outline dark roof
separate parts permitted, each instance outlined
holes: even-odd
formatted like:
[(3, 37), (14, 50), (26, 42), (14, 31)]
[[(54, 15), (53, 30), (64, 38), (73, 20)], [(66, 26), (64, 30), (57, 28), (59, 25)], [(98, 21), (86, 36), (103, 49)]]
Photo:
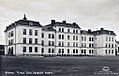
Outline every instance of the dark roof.
[(117, 35), (112, 31), (108, 30), (104, 30), (102, 27), (100, 30), (95, 31), (87, 30), (89, 31), (83, 30), (81, 30), (81, 34), (85, 34), (96, 35), (106, 34), (109, 35)]
[(52, 28), (54, 27), (49, 26), (45, 26), (41, 28), (43, 29), (41, 30), (48, 31), (54, 31), (56, 30)]
[(113, 31), (107, 30), (96, 30), (98, 31), (93, 31), (94, 35), (106, 34), (111, 35), (116, 35)]
[(79, 29), (81, 28), (77, 25), (79, 24), (73, 23), (66, 23), (66, 21), (60, 22), (55, 22), (55, 20), (53, 20), (53, 23), (51, 20), (51, 24), (45, 25), (48, 26), (61, 26), (66, 27), (79, 28)]
[(81, 30), (80, 34), (81, 33), (82, 34), (89, 35), (93, 35), (92, 31), (90, 30), (86, 31), (88, 30)]
[(119, 44), (119, 41), (114, 41), (118, 44)]
[(19, 25), (29, 26), (33, 26), (42, 27), (39, 22), (28, 20), (27, 19), (25, 16), (22, 20), (15, 21), (15, 22), (8, 26), (7, 26), (5, 31), (6, 31)]

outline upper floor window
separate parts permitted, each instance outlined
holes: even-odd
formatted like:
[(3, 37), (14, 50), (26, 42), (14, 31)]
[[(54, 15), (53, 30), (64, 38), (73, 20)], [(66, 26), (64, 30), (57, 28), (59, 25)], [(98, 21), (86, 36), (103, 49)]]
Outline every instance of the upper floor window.
[(78, 33), (78, 30), (76, 30), (76, 33)]
[(35, 38), (35, 44), (38, 44), (38, 40), (39, 39)]
[(11, 33), (11, 37), (14, 36), (14, 32), (12, 30)]
[(67, 39), (70, 40), (70, 36), (68, 35), (67, 34)]
[(44, 48), (42, 48), (41, 51), (41, 53), (44, 53)]
[(62, 35), (62, 39), (64, 39), (64, 35)]
[(51, 34), (48, 34), (48, 38), (51, 38)]
[(26, 35), (26, 29), (23, 29), (23, 35)]
[(23, 38), (23, 43), (26, 43), (26, 38)]
[(91, 37), (89, 37), (89, 41), (91, 41)]
[(61, 32), (61, 28), (59, 28), (59, 32)]
[(52, 39), (54, 39), (54, 34), (52, 34)]
[(73, 30), (73, 33), (75, 33), (75, 30)]
[(73, 36), (73, 40), (75, 40), (75, 36)]
[(67, 53), (70, 53), (70, 51), (71, 50), (67, 49)]
[(44, 38), (44, 33), (43, 34), (42, 32), (41, 37)]
[(64, 28), (62, 28), (62, 32), (64, 32)]
[(42, 39), (41, 44), (42, 45), (44, 45), (44, 41)]
[(29, 35), (32, 35), (32, 29), (29, 29)]
[(59, 39), (61, 39), (61, 35), (59, 35)]
[(51, 49), (49, 47), (48, 52), (49, 53), (51, 53)]
[(111, 41), (111, 37), (109, 37), (109, 41)]
[(29, 38), (29, 44), (32, 44), (32, 38)]
[(70, 29), (68, 29), (68, 33), (70, 33)]
[(78, 40), (78, 36), (76, 36), (76, 40)]
[(35, 30), (35, 36), (38, 36), (38, 30)]

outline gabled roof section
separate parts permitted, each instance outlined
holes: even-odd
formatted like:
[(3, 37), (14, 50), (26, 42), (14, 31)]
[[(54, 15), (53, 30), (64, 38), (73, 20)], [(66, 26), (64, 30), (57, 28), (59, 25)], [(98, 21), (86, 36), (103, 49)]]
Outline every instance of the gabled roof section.
[(81, 32), (79, 33), (83, 34), (88, 35), (93, 35), (92, 31), (89, 29), (88, 31), (86, 30), (81, 30)]
[(99, 35), (103, 34), (112, 35), (117, 35), (112, 31), (108, 30), (104, 30), (104, 28), (99, 29), (101, 30), (93, 31), (94, 36), (95, 35)]
[(59, 26), (68, 27), (75, 28), (79, 28), (79, 29), (81, 28), (77, 25), (79, 24), (73, 23), (66, 23), (66, 21), (60, 22), (55, 22), (55, 20), (51, 20), (51, 24), (45, 25), (48, 26)]
[(34, 27), (32, 26), (42, 27), (40, 23), (35, 21), (27, 20), (26, 16), (24, 16), (24, 18), (20, 20), (16, 21), (8, 26), (6, 28), (5, 32), (8, 30), (17, 26), (21, 26), (19, 25), (24, 26), (30, 26)]
[(45, 26), (41, 28), (43, 29), (41, 30), (46, 31), (56, 31), (56, 30), (52, 28), (54, 27), (49, 26)]

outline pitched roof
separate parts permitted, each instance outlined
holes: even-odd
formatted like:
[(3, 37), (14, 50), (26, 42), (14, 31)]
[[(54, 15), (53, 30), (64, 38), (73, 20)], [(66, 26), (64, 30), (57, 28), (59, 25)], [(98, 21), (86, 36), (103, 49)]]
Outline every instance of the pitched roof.
[(66, 23), (66, 21), (60, 22), (55, 22), (55, 21), (52, 23), (45, 26), (60, 26), (67, 27), (78, 28), (80, 29), (81, 28), (77, 25), (79, 24), (74, 23), (70, 24), (72, 23)]
[(52, 28), (54, 27), (49, 26), (45, 26), (41, 28), (43, 29), (41, 30), (48, 31), (54, 31), (56, 30)]
[(5, 31), (6, 31), (19, 25), (30, 26), (34, 27), (32, 26), (42, 27), (40, 23), (35, 21), (27, 20), (27, 18), (24, 18), (21, 20), (16, 21), (8, 26), (7, 26)]

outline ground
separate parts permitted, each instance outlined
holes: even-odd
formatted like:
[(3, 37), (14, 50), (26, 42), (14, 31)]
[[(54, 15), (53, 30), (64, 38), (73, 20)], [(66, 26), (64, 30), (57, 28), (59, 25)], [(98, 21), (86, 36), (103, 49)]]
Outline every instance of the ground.
[(10, 57), (2, 56), (1, 63), (2, 68), (2, 72), (1, 75), (4, 76), (119, 76), (119, 57)]

